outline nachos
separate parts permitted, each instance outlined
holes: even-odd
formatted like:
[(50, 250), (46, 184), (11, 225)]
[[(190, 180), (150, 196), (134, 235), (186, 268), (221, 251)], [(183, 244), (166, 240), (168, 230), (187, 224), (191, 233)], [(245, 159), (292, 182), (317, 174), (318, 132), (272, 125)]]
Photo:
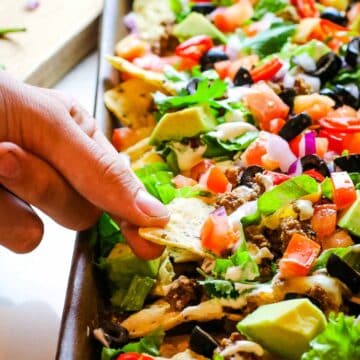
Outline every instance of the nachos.
[(95, 228), (94, 258), (108, 289), (109, 308), (93, 335), (103, 343), (101, 360), (202, 359), (226, 360), (239, 359), (286, 359), (291, 360), (360, 359), (360, 216), (360, 35), (360, 3), (347, 0), (251, 0), (191, 1), (170, 0), (148, 1), (134, 0), (133, 11), (124, 19), (130, 33), (116, 45), (115, 54), (106, 59), (121, 73), (122, 81), (104, 96), (105, 104), (120, 122), (113, 134), (113, 145), (129, 157), (133, 169), (149, 193), (168, 207), (171, 219), (164, 228), (139, 228), (139, 235), (149, 241), (166, 246), (161, 258), (149, 261), (139, 259), (132, 252), (118, 225), (104, 213)]

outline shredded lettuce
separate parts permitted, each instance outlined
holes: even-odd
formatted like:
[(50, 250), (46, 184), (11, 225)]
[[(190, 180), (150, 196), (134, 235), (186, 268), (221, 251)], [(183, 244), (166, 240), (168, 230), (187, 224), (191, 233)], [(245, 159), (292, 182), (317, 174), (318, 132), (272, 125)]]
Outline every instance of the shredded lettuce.
[(301, 360), (350, 360), (360, 359), (360, 322), (355, 320), (355, 317), (347, 316), (342, 313), (338, 314), (339, 315), (331, 314), (330, 315), (328, 324), (325, 330), (310, 342), (310, 350), (301, 356)]
[(231, 280), (238, 282), (252, 281), (259, 277), (260, 275), (258, 266), (255, 261), (249, 253), (246, 248), (245, 241), (235, 252), (233, 255), (226, 259), (220, 258), (216, 259), (214, 269), (213, 271), (215, 275), (220, 276), (224, 276), (230, 267), (237, 267), (239, 270), (239, 278)]
[(106, 257), (117, 243), (125, 242), (124, 236), (123, 236), (119, 227), (109, 215), (105, 213), (103, 213), (98, 221), (95, 229), (96, 233), (96, 240), (94, 243), (96, 253), (99, 258)]
[(288, 5), (288, 1), (286, 0), (259, 0), (256, 4), (254, 9), (254, 13), (252, 17), (253, 20), (260, 20), (265, 14), (270, 13), (276, 13), (282, 10)]
[(318, 183), (311, 177), (307, 175), (300, 175), (286, 181), (277, 186), (261, 195), (258, 200), (258, 209), (261, 214), (266, 215), (270, 215), (277, 210), (291, 202), (300, 198), (306, 195), (317, 193), (319, 189)]
[(331, 179), (328, 177), (327, 177), (322, 181), (321, 186), (322, 195), (327, 198), (327, 199), (332, 200), (333, 196), (333, 187)]
[(138, 311), (142, 309), (144, 303), (147, 296), (154, 285), (156, 281), (149, 277), (142, 277), (135, 274), (132, 279), (128, 288), (127, 289), (123, 288), (118, 289), (111, 297), (111, 303), (113, 306), (125, 311)]
[(254, 141), (258, 138), (258, 132), (254, 131), (249, 131), (234, 139), (224, 141), (219, 139), (211, 134), (211, 132), (203, 135), (201, 140), (207, 145), (206, 151), (204, 154), (205, 157), (210, 158), (224, 156), (232, 157), (236, 152), (243, 151)]
[(174, 177), (174, 173), (170, 169), (169, 165), (165, 163), (158, 162), (158, 163), (149, 164), (135, 171), (136, 174), (144, 185), (148, 192), (155, 197), (165, 204), (170, 203), (174, 198), (179, 197), (190, 197), (203, 196), (207, 193), (200, 189), (196, 189), (191, 187), (184, 187), (177, 190), (171, 181)]
[(349, 175), (351, 179), (354, 184), (355, 188), (358, 190), (360, 190), (360, 173), (358, 172), (352, 172), (354, 173), (349, 173)]
[(159, 329), (153, 332), (149, 335), (142, 338), (137, 342), (130, 343), (126, 345), (119, 349), (114, 349), (105, 347), (102, 349), (101, 360), (111, 360), (117, 355), (122, 353), (133, 352), (141, 354), (144, 353), (154, 356), (159, 356), (160, 354), (159, 350), (162, 343), (165, 335), (164, 331)]
[(357, 84), (360, 82), (360, 65), (359, 65), (353, 70), (348, 69), (350, 68), (345, 68), (341, 70), (333, 80), (332, 82), (335, 84), (337, 83), (344, 84), (351, 83), (353, 82)]
[(288, 40), (288, 38), (292, 36), (297, 26), (293, 24), (275, 23), (266, 31), (261, 32), (255, 36), (250, 38), (243, 38), (241, 42), (242, 42), (242, 50), (247, 52), (251, 52), (253, 51), (259, 55), (260, 57), (264, 57), (275, 53), (280, 51), (283, 46)]

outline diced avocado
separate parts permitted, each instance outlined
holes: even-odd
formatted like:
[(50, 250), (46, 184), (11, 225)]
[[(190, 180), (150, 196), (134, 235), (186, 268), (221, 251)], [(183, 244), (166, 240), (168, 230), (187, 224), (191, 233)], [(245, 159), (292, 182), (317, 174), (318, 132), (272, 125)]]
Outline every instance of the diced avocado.
[(323, 313), (307, 299), (295, 299), (262, 306), (249, 315), (237, 325), (238, 330), (243, 333), (251, 339), (257, 342), (270, 352), (282, 358), (292, 360), (300, 359), (301, 355), (309, 349), (309, 342), (326, 328), (326, 319)]
[(349, 231), (352, 234), (356, 236), (360, 236), (360, 220), (359, 222), (360, 216), (360, 191), (358, 191), (357, 194), (357, 198), (350, 208), (345, 211), (338, 222), (338, 226)]
[(216, 125), (216, 121), (208, 105), (200, 105), (174, 112), (165, 114), (157, 124), (151, 135), (149, 143), (153, 145), (157, 144), (163, 141), (172, 140), (180, 140), (187, 137), (193, 137), (205, 132), (207, 132), (214, 129)]
[(174, 27), (173, 33), (178, 39), (183, 40), (194, 36), (201, 35), (207, 35), (224, 43), (226, 43), (227, 39), (225, 35), (221, 32), (203, 15), (199, 13), (192, 12), (181, 22)]
[(145, 277), (156, 278), (160, 264), (160, 259), (157, 259), (149, 261), (142, 260), (135, 255), (127, 244), (123, 243), (118, 243), (113, 249), (106, 260), (104, 260), (104, 266), (107, 271), (111, 285), (115, 288), (128, 288), (134, 275)]

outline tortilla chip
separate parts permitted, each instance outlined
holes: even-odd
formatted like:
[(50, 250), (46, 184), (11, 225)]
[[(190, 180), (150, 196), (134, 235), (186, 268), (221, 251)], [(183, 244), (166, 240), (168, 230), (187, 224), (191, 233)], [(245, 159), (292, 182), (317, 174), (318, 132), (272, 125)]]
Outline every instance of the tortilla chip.
[(107, 91), (104, 95), (104, 101), (108, 109), (115, 114), (116, 117), (121, 121), (122, 125), (136, 129), (143, 128), (148, 128), (148, 136), (151, 132), (151, 131), (155, 125), (155, 120), (151, 112), (151, 110), (153, 99), (151, 94), (158, 89), (154, 86), (147, 83), (140, 79), (131, 79), (121, 83), (114, 88)]
[(134, 162), (138, 160), (147, 152), (153, 149), (154, 148), (153, 146), (149, 144), (149, 138), (146, 138), (141, 140), (137, 143), (126, 149), (123, 153), (127, 155), (129, 157), (131, 162)]
[(141, 157), (137, 160), (132, 163), (131, 166), (132, 169), (135, 170), (139, 169), (149, 164), (155, 163), (158, 162), (164, 162), (163, 158), (158, 154), (156, 153), (155, 149), (151, 149), (153, 150), (148, 151)]
[(173, 260), (174, 263), (178, 263), (195, 262), (200, 261), (203, 257), (199, 255), (184, 249), (178, 248), (168, 248), (169, 255)]
[(137, 66), (130, 62), (120, 57), (107, 55), (106, 58), (114, 68), (120, 71), (128, 74), (137, 79), (140, 79), (149, 84), (155, 86), (157, 90), (161, 91), (167, 94), (176, 94), (176, 90), (173, 87), (170, 82), (167, 81), (163, 74), (148, 70), (145, 70), (138, 66)]
[(222, 307), (218, 299), (212, 299), (193, 306), (187, 307), (181, 311), (176, 311), (172, 310), (168, 302), (160, 300), (138, 312), (131, 315), (120, 324), (129, 331), (130, 338), (136, 338), (144, 336), (160, 328), (164, 329), (165, 331), (170, 329), (185, 322), (193, 321), (206, 322), (223, 318), (224, 314)]
[(149, 241), (159, 244), (168, 246), (172, 248), (177, 248), (184, 249), (205, 258), (206, 254), (202, 247), (200, 239), (200, 234), (202, 226), (208, 216), (215, 208), (206, 204), (202, 200), (195, 198), (175, 198), (167, 207), (170, 213), (170, 220), (164, 228), (140, 228), (139, 231), (140, 236)]

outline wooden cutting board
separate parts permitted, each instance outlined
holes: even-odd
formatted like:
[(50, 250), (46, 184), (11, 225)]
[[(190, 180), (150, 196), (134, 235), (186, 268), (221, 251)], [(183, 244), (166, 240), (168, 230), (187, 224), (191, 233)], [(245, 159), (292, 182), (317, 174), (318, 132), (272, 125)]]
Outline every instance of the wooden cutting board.
[(102, 10), (103, 0), (38, 0), (41, 5), (34, 11), (25, 11), (25, 0), (0, 0), (0, 28), (9, 27), (26, 27), (27, 31), (23, 33), (10, 34), (4, 38), (0, 38), (0, 64), (4, 65), (6, 70), (18, 78), (31, 84), (48, 87), (54, 85), (70, 69), (94, 48), (97, 42), (99, 16)]

